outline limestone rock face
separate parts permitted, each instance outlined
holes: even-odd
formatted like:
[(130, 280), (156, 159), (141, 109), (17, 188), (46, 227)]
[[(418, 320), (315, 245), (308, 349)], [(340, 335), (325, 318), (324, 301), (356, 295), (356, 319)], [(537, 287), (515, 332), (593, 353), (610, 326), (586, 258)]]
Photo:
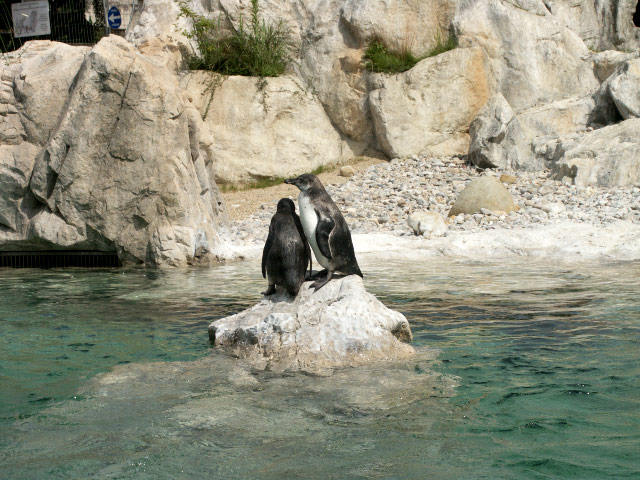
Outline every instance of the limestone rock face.
[(463, 213), (468, 214), (481, 213), (482, 209), (490, 210), (495, 213), (500, 212), (508, 213), (516, 208), (511, 195), (508, 191), (497, 178), (490, 176), (482, 176), (470, 182), (458, 196), (454, 205), (449, 212), (450, 217)]
[[(202, 133), (202, 120), (193, 106), (183, 98), (175, 76), (163, 64), (140, 55), (131, 44), (116, 35), (104, 39), (89, 52), (83, 46), (76, 53), (72, 47), (54, 45), (38, 56), (11, 67), (10, 85), (21, 120), (22, 133), (0, 146), (0, 180), (6, 188), (0, 193), (0, 247), (115, 250), (123, 261), (161, 265), (180, 265), (214, 260), (220, 209), (208, 139)], [(50, 86), (44, 79), (45, 64), (54, 74), (51, 86), (61, 89), (57, 92), (46, 91)]]
[[(179, 17), (179, 2), (175, 0), (145, 0), (138, 11), (134, 13), (132, 24), (127, 30), (126, 35), (126, 39), (137, 45), (148, 41), (154, 38), (160, 38), (165, 42), (169, 43), (173, 42), (184, 45), (186, 47), (189, 43), (183, 32), (189, 28), (189, 22), (183, 17)], [(200, 2), (190, 2), (190, 7), (197, 12), (203, 14), (208, 12), (200, 5)]]
[(556, 141), (554, 147), (548, 149), (549, 159), (552, 163), (552, 170), (556, 178), (570, 177), (576, 185), (622, 186), (640, 185), (640, 119), (634, 118), (583, 134), (562, 138)]
[(421, 61), (409, 71), (396, 75), (376, 74), (374, 80), (375, 87), (370, 93), (370, 106), (378, 141), (385, 153), (391, 158), (426, 152), (444, 155), (449, 154), (466, 153), (468, 148), (468, 127), (490, 96), (488, 73), (483, 52), (478, 48), (458, 48)]
[(502, 95), (497, 94), (483, 109), (472, 123), (470, 127), (471, 144), (469, 150), (469, 161), (480, 168), (497, 168), (535, 171), (545, 167), (544, 155), (539, 155), (535, 146), (546, 142), (550, 139), (586, 131), (587, 127), (600, 115), (611, 119), (614, 115), (608, 112), (612, 107), (606, 104), (599, 105), (593, 96), (570, 98), (530, 108), (515, 114)]
[(496, 87), (516, 113), (522, 110), (539, 104), (552, 102), (573, 96), (582, 96), (594, 92), (599, 85), (590, 62), (586, 60), (590, 52), (577, 34), (560, 23), (551, 15), (542, 1), (532, 0), (525, 2), (503, 2), (499, 0), (479, 0), (461, 5), (454, 21), (461, 47), (472, 45), (480, 46), (488, 57)]
[(310, 3), (307, 7), (312, 15), (306, 32), (302, 39), (299, 56), (300, 60), (296, 70), (307, 86), (314, 91), (335, 128), (342, 134), (356, 154), (362, 153), (374, 141), (374, 134), (369, 112), (368, 99), (368, 73), (363, 67), (362, 56), (364, 47), (348, 27), (342, 15), (343, 0), (330, 0), (321, 2)]
[(584, 130), (592, 123), (594, 112), (598, 107), (592, 95), (577, 97), (571, 97), (546, 104), (529, 108), (518, 112), (517, 118), (523, 130), (525, 137), (529, 139), (529, 142), (539, 136), (561, 136)]
[(618, 66), (615, 71), (606, 82), (609, 94), (622, 118), (627, 119), (640, 117), (640, 58), (636, 58), (625, 62)]
[(225, 183), (239, 183), (267, 177), (289, 177), (309, 172), (322, 165), (332, 165), (347, 157), (351, 157), (351, 152), (331, 124), (318, 100), (293, 77), (287, 76), (261, 79), (248, 77), (234, 76), (222, 79), (214, 91), (210, 102), (196, 101), (200, 105), (206, 104), (208, 110), (204, 121), (214, 140), (211, 151), (216, 161), (216, 180)]
[(342, 17), (349, 29), (359, 42), (363, 45), (374, 39), (379, 39), (390, 48), (398, 50), (407, 49), (418, 55), (424, 54), (434, 46), (439, 38), (443, 40), (448, 36), (449, 26), (455, 12), (455, 2), (451, 0), (432, 0), (418, 1), (396, 0), (346, 0), (342, 9)]
[(471, 140), (468, 157), (470, 162), (480, 168), (525, 169), (531, 169), (537, 167), (532, 161), (531, 151), (527, 148), (527, 144), (525, 136), (518, 120), (514, 115), (513, 111), (502, 95), (497, 93), (485, 106), (471, 124), (469, 129)]
[(408, 322), (403, 315), (387, 308), (372, 295), (366, 292), (360, 277), (353, 275), (341, 279), (333, 280), (315, 293), (310, 287), (311, 282), (304, 283), (295, 300), (280, 293), (264, 299), (253, 307), (238, 314), (215, 321), (209, 326), (209, 333), (216, 346), (225, 346), (257, 367), (275, 370), (303, 370), (311, 372), (320, 372), (336, 367), (359, 365), (381, 360), (389, 360), (408, 357), (414, 354), (413, 348), (404, 342), (410, 341), (412, 337)]
[(636, 58), (640, 55), (640, 52), (624, 52), (612, 50), (605, 50), (607, 51), (598, 52), (593, 55), (592, 58), (594, 65), (594, 70), (599, 81), (604, 82), (616, 69), (619, 65), (629, 60)]
[(573, 30), (582, 38), (587, 46), (593, 50), (600, 50), (614, 48), (621, 49), (632, 49), (637, 48), (639, 38), (637, 30), (633, 23), (633, 16), (637, 2), (630, 0), (604, 0), (596, 2), (588, 0), (558, 0), (551, 2), (545, 2), (546, 7), (560, 23)]
[(22, 230), (29, 221), (22, 206), (23, 202), (28, 203), (28, 198), (25, 202), (25, 197), (28, 193), (29, 178), (37, 155), (40, 149), (34, 145), (26, 142), (19, 145), (0, 145), (0, 224), (14, 231)]
[(13, 92), (16, 98), (21, 122), (29, 141), (38, 145), (44, 145), (58, 124), (74, 78), (90, 49), (86, 47), (74, 47), (63, 43), (44, 41), (38, 41), (26, 48), (26, 54), (20, 65), (20, 69), (14, 80)]

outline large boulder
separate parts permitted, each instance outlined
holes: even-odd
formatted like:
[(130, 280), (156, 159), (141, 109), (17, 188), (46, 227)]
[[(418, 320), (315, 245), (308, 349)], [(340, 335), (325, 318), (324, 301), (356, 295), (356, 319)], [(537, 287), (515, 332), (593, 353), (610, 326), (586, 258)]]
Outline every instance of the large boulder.
[(538, 166), (533, 163), (531, 151), (527, 146), (527, 141), (519, 122), (509, 105), (501, 94), (497, 94), (485, 106), (470, 126), (469, 130), (471, 141), (468, 156), (470, 162), (480, 168), (525, 169), (533, 169)]
[(634, 118), (583, 134), (566, 137), (553, 142), (553, 148), (547, 148), (548, 158), (552, 165), (553, 174), (557, 180), (567, 176), (577, 185), (594, 185), (610, 187), (619, 186), (640, 185), (640, 119)]
[(187, 76), (183, 83), (192, 95), (202, 97), (193, 101), (200, 107), (205, 123), (213, 138), (212, 153), (216, 161), (216, 179), (223, 183), (241, 183), (267, 177), (289, 177), (311, 171), (321, 166), (336, 164), (352, 154), (330, 122), (317, 98), (309, 91), (305, 89), (295, 77), (287, 76), (265, 79), (238, 76), (222, 77), (210, 73), (196, 72)]
[(448, 215), (455, 216), (461, 213), (470, 214), (481, 213), (483, 209), (489, 210), (496, 213), (501, 212), (507, 213), (516, 209), (512, 196), (499, 180), (492, 176), (486, 175), (472, 180), (458, 196)]
[(406, 343), (413, 337), (408, 323), (403, 315), (387, 308), (372, 295), (365, 291), (361, 277), (352, 275), (344, 278), (333, 280), (316, 292), (310, 287), (311, 282), (304, 283), (295, 300), (280, 292), (264, 299), (252, 308), (214, 322), (209, 326), (209, 336), (216, 346), (224, 346), (257, 367), (275, 370), (303, 370), (311, 372), (320, 372), (336, 367), (359, 365), (375, 361), (404, 358), (414, 355), (414, 349)]
[(466, 154), (469, 144), (468, 129), (471, 122), (490, 97), (490, 89), (485, 55), (480, 48), (457, 48), (436, 56), (425, 59), (406, 72), (397, 75), (377, 74), (373, 78), (374, 87), (370, 93), (369, 102), (379, 145), (388, 156), (393, 158), (428, 152), (435, 154)]
[(550, 139), (586, 131), (595, 120), (611, 117), (607, 105), (601, 105), (591, 96), (565, 99), (523, 110), (516, 115), (501, 94), (496, 94), (481, 111), (470, 127), (471, 141), (468, 158), (471, 163), (481, 168), (496, 168), (533, 171), (545, 168), (544, 155), (538, 155), (535, 146)]

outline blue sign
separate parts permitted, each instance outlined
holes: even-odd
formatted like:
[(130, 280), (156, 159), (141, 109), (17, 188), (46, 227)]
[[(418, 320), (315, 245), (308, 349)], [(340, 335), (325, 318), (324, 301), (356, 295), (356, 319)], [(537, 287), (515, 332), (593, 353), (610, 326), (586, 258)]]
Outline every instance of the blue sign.
[(118, 29), (121, 25), (121, 14), (119, 10), (116, 6), (112, 6), (108, 11), (107, 18), (109, 27), (113, 29)]

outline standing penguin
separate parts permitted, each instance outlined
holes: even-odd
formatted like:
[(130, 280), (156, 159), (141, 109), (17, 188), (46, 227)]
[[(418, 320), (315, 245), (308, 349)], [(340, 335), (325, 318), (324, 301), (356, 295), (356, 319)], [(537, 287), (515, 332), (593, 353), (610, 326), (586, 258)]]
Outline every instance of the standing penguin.
[(276, 285), (284, 287), (290, 295), (296, 297), (305, 277), (307, 265), (311, 266), (311, 254), (300, 219), (295, 212), (295, 205), (291, 199), (283, 198), (278, 202), (276, 214), (272, 217), (269, 229), (269, 234), (264, 247), (262, 259), (262, 276), (268, 280), (268, 289), (262, 294), (271, 296), (276, 290)]
[(330, 281), (335, 271), (346, 275), (355, 274), (362, 277), (355, 255), (350, 231), (344, 218), (318, 178), (311, 174), (304, 174), (296, 178), (285, 180), (286, 183), (294, 185), (300, 189), (298, 200), (300, 211), (300, 216), (304, 231), (318, 261), (326, 270), (326, 279), (317, 281), (312, 285), (316, 291)]

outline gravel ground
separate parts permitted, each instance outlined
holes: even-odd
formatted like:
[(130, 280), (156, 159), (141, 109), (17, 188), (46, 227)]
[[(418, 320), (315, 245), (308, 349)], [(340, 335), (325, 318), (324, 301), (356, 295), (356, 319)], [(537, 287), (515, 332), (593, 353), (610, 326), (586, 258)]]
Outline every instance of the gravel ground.
[[(625, 220), (640, 224), (640, 187), (581, 187), (550, 179), (549, 171), (529, 172), (478, 171), (474, 167), (463, 164), (457, 157), (421, 158), (415, 156), (372, 165), (359, 171), (346, 182), (332, 185), (324, 178), (325, 187), (343, 213), (353, 233), (386, 232), (401, 236), (414, 235), (406, 221), (410, 213), (422, 210), (436, 211), (446, 217), (458, 194), (472, 179), (485, 174), (499, 176), (504, 173), (515, 176), (515, 184), (505, 184), (520, 209), (507, 215), (482, 214), (460, 215), (449, 219), (449, 231), (475, 231), (543, 225), (569, 220), (574, 222), (605, 225), (616, 221)], [(277, 202), (276, 198), (259, 206), (254, 214), (231, 223), (231, 242), (260, 243), (266, 238), (269, 223)], [(287, 186), (288, 196), (297, 201), (297, 191)]]
[[(281, 184), (270, 187), (226, 192), (222, 194), (224, 200), (227, 207), (227, 212), (231, 221), (236, 221), (243, 220), (252, 215), (264, 204), (269, 205), (273, 204), (274, 208), (280, 198), (287, 197), (296, 199), (299, 191), (296, 187), (286, 184)], [(331, 185), (346, 183), (349, 179), (338, 175), (340, 167), (322, 173), (318, 176), (324, 185)], [(387, 161), (371, 157), (358, 157), (357, 161), (350, 164), (354, 171), (362, 173), (371, 166)]]

